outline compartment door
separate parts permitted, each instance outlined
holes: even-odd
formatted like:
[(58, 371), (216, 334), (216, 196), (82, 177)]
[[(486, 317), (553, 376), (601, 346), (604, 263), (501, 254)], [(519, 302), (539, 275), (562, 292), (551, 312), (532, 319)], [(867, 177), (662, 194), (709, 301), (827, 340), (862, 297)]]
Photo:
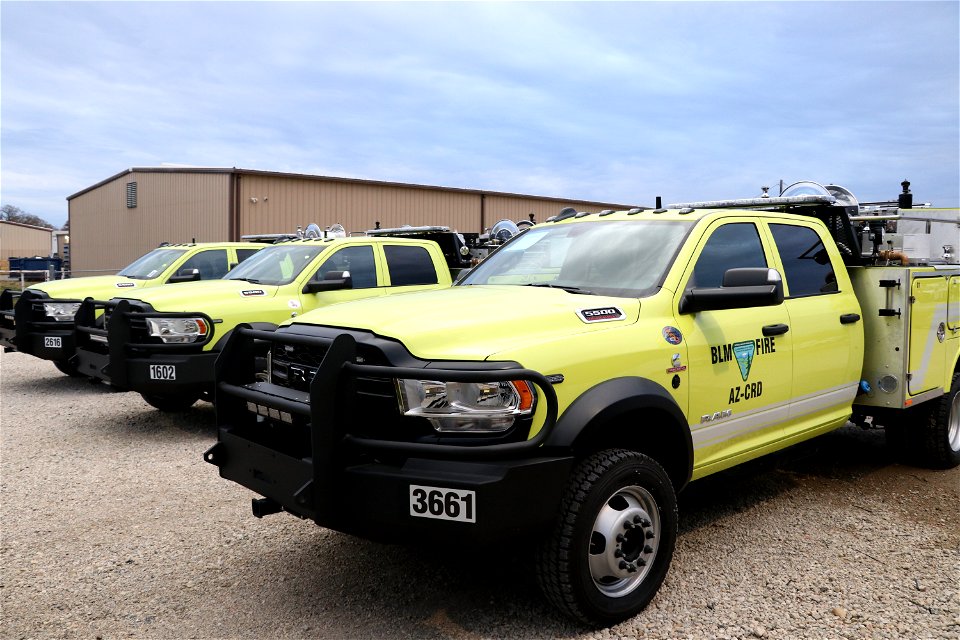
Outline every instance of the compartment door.
[(948, 290), (947, 330), (952, 336), (948, 334), (948, 337), (955, 337), (960, 331), (960, 276), (950, 276), (948, 284)]
[(917, 277), (912, 280), (911, 295), (914, 300), (911, 306), (911, 318), (909, 332), (908, 394), (915, 395), (942, 386), (945, 375), (946, 340), (948, 313), (948, 289), (946, 277)]

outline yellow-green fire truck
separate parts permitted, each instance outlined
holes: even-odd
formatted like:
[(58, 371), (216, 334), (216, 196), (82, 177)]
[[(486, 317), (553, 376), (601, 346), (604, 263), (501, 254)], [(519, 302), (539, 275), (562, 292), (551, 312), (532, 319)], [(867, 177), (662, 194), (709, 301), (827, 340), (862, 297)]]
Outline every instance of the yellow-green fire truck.
[(87, 297), (108, 298), (162, 285), (221, 278), (232, 268), (268, 244), (247, 242), (225, 243), (166, 243), (142, 256), (116, 274), (75, 278), (35, 284), (21, 292), (7, 289), (0, 293), (0, 344), (7, 352), (17, 350), (50, 361), (64, 374), (79, 376), (75, 357), (74, 318), (81, 303)]
[[(941, 468), (960, 464), (960, 267), (951, 250), (960, 243), (957, 212), (911, 209), (907, 200), (890, 215), (872, 215), (844, 188), (799, 182), (778, 196), (596, 213), (566, 211), (513, 237), (448, 290), (344, 304), (300, 315), (275, 331), (238, 327), (217, 362), (218, 443), (204, 454), (222, 476), (254, 490), (254, 516), (284, 511), (333, 529), (377, 540), (461, 545), (536, 540), (538, 577), (548, 600), (576, 620), (607, 626), (637, 614), (652, 600), (668, 572), (677, 536), (676, 494), (689, 482), (856, 421), (886, 426), (892, 439), (919, 462)], [(907, 225), (917, 218), (930, 227), (926, 255), (906, 255)], [(252, 354), (268, 347), (269, 368), (259, 372)]]
[(110, 300), (85, 299), (76, 315), (76, 368), (81, 374), (108, 382), (117, 389), (139, 392), (147, 403), (163, 411), (185, 410), (199, 399), (212, 399), (214, 363), (232, 330), (241, 323), (267, 330), (316, 308), (359, 299), (448, 287), (452, 284), (451, 269), (470, 265), (469, 248), (457, 233), (438, 227), (377, 231), (378, 235), (323, 237), (319, 236), (287, 239), (262, 250), (220, 280), (118, 295)]

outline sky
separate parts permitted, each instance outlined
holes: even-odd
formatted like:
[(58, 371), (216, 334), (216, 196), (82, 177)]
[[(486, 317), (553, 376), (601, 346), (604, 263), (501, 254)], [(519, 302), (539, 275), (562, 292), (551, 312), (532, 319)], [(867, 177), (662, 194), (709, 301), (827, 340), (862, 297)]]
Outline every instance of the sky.
[(960, 2), (619, 2), (450, 3), (4, 2), (0, 3), (0, 200), (61, 226), (67, 219), (66, 197), (128, 168), (177, 165), (239, 168), (392, 181), (642, 205), (671, 202), (756, 196), (762, 187), (805, 180), (844, 185), (863, 201), (895, 199), (903, 179), (910, 179), (916, 200), (950, 208), (960, 202)]

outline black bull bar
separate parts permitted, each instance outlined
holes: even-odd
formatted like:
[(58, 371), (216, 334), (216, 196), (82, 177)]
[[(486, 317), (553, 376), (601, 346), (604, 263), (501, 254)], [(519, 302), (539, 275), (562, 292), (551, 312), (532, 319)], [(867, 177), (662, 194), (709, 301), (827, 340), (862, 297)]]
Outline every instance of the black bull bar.
[[(256, 330), (243, 323), (234, 330), (216, 363), (216, 401), (219, 442), (203, 454), (205, 461), (222, 468), (230, 454), (224, 439), (231, 437), (231, 428), (252, 415), (246, 408), (247, 401), (308, 418), (310, 422), (312, 478), (295, 493), (296, 503), (319, 514), (331, 506), (335, 496), (337, 479), (345, 458), (340, 455), (345, 448), (367, 452), (433, 459), (475, 461), (512, 459), (530, 455), (546, 441), (556, 424), (558, 405), (556, 394), (550, 381), (541, 373), (515, 366), (493, 369), (457, 369), (381, 366), (356, 363), (357, 343), (353, 335), (341, 332), (334, 337), (309, 336), (283, 331)], [(354, 379), (358, 376), (389, 378), (427, 379), (449, 382), (478, 382), (524, 380), (532, 383), (539, 389), (545, 410), (543, 426), (534, 437), (524, 441), (483, 445), (472, 444), (456, 445), (385, 440), (350, 435), (348, 427), (347, 402), (340, 402), (341, 398), (350, 398)], [(269, 384), (256, 383), (256, 355), (263, 352), (257, 341), (264, 341), (291, 345), (327, 348), (306, 394)]]

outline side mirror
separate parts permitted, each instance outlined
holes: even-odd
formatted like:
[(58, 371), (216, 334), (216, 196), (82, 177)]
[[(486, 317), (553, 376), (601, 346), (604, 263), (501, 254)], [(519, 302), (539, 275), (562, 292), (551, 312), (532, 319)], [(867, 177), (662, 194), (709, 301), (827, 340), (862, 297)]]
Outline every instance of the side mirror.
[(680, 301), (679, 312), (683, 314), (701, 311), (781, 305), (784, 299), (782, 279), (778, 271), (770, 268), (736, 268), (725, 271), (722, 286), (718, 288), (693, 288), (686, 291)]
[(302, 290), (303, 293), (317, 293), (319, 292), (352, 288), (352, 278), (349, 271), (330, 271), (325, 273), (323, 280), (312, 280), (306, 283)]
[(177, 283), (201, 280), (201, 275), (199, 269), (194, 268), (190, 269), (180, 269), (180, 271), (168, 279), (168, 283)]

